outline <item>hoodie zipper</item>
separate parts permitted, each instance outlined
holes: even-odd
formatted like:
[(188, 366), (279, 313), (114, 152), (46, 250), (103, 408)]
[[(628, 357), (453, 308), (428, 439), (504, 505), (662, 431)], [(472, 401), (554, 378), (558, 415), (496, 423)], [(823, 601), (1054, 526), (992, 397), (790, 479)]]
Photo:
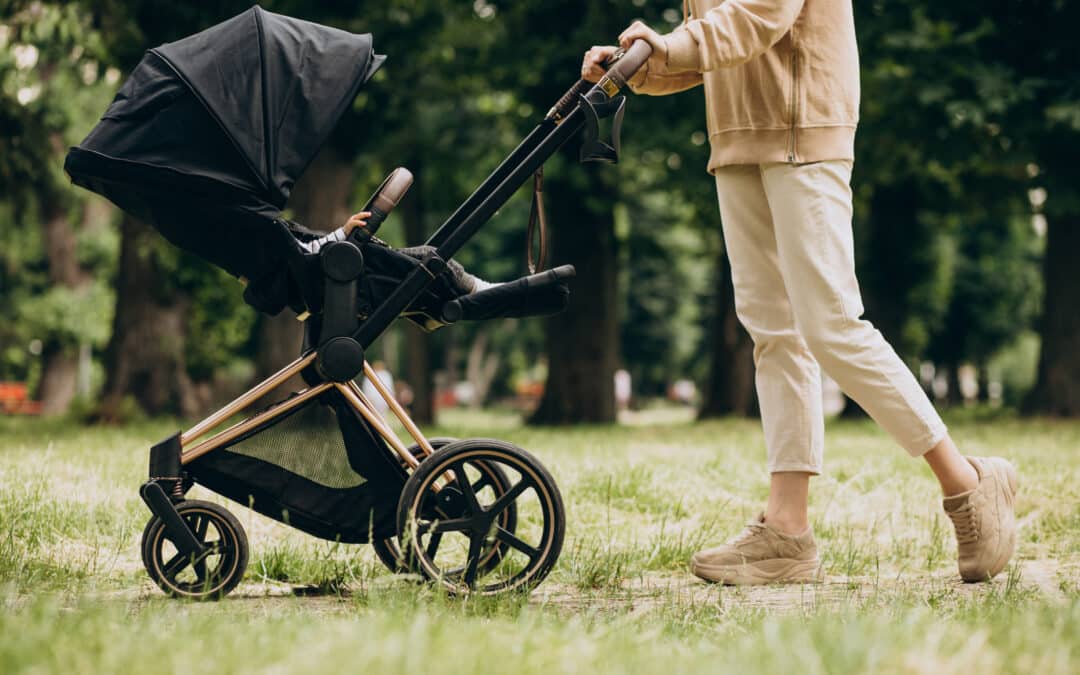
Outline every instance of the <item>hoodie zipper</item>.
[(787, 160), (791, 163), (795, 163), (796, 159), (796, 129), (798, 109), (798, 50), (793, 48), (791, 60), (792, 74), (791, 101), (790, 109), (791, 117)]

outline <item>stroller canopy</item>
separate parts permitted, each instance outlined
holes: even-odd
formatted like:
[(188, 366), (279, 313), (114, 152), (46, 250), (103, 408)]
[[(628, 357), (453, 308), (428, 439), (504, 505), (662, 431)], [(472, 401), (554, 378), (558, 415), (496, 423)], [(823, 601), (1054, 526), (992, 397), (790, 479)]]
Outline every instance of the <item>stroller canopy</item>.
[(363, 85), (386, 59), (373, 53), (372, 37), (267, 12), (256, 5), (246, 12), (189, 37), (149, 50), (128, 78), (95, 129), (79, 146), (71, 149), (64, 167), (75, 183), (104, 195), (133, 215), (156, 226), (172, 242), (238, 275), (258, 279), (280, 263), (279, 234), (266, 231), (285, 205), (291, 190)]

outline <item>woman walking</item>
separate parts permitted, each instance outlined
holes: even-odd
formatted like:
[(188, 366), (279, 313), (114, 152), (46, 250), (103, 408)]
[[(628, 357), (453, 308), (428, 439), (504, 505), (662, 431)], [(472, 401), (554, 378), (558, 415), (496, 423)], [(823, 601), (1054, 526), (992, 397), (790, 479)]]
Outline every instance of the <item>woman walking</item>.
[[(722, 545), (695, 553), (691, 570), (702, 579), (733, 584), (818, 581), (820, 563), (807, 512), (810, 477), (822, 471), (824, 434), (819, 370), (823, 370), (912, 456), (925, 459), (942, 486), (944, 509), (956, 528), (960, 576), (966, 581), (989, 580), (1003, 569), (1015, 551), (1016, 529), (1013, 501), (1017, 482), (1015, 470), (1005, 459), (964, 457), (911, 372), (872, 324), (866, 321), (854, 267), (851, 178), (859, 100), (859, 67), (851, 0), (684, 0), (684, 23), (665, 36), (636, 21), (619, 38), (624, 47), (641, 38), (654, 47), (652, 57), (629, 84), (638, 94), (670, 95), (703, 84), (711, 152), (707, 169), (715, 176), (725, 244), (732, 269), (737, 314), (754, 341), (756, 380), (771, 480), (767, 507), (743, 532)], [(586, 52), (582, 75), (595, 82), (604, 74), (600, 64), (617, 49), (600, 45)]]

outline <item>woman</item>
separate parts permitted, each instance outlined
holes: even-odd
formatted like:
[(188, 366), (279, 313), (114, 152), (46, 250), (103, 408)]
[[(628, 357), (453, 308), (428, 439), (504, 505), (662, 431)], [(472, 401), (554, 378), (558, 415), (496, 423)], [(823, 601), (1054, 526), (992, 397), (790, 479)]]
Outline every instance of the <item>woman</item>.
[[(735, 584), (818, 581), (820, 564), (807, 515), (809, 478), (821, 472), (824, 438), (819, 369), (823, 369), (914, 457), (923, 457), (943, 487), (943, 507), (956, 528), (960, 576), (966, 581), (989, 580), (1003, 569), (1015, 550), (1016, 528), (1013, 501), (1017, 481), (1014, 467), (1002, 458), (964, 458), (910, 371), (874, 327), (865, 319), (854, 267), (850, 179), (859, 100), (858, 57), (851, 0), (692, 0), (684, 3), (684, 24), (665, 36), (636, 21), (618, 38), (622, 47), (643, 39), (654, 48), (650, 59), (629, 84), (637, 93), (667, 95), (704, 84), (711, 153), (707, 169), (715, 176), (725, 242), (732, 269), (737, 314), (754, 341), (756, 380), (771, 476), (766, 510), (728, 543), (694, 554), (691, 571), (706, 580)], [(598, 46), (586, 52), (581, 75), (594, 82), (604, 74), (600, 65), (617, 48)]]

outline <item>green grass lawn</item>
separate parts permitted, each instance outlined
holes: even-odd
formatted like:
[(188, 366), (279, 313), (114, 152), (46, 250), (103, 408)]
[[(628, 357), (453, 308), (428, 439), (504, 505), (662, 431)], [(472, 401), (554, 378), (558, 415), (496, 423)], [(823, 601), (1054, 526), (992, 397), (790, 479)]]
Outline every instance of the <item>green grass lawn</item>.
[[(959, 584), (951, 530), (928, 468), (912, 460), (870, 423), (835, 423), (829, 427), (825, 474), (812, 484), (812, 517), (827, 576), (823, 585), (736, 589), (697, 583), (685, 569), (691, 552), (735, 534), (763, 505), (767, 486), (761, 433), (756, 421), (680, 422), (678, 416), (620, 426), (560, 430), (523, 428), (511, 417), (450, 412), (433, 435), (492, 436), (515, 442), (540, 456), (562, 486), (569, 520), (563, 555), (550, 577), (527, 598), (459, 599), (385, 572), (367, 546), (338, 546), (309, 537), (234, 506), (252, 544), (246, 581), (223, 602), (202, 604), (166, 599), (148, 579), (139, 561), (139, 537), (148, 515), (136, 491), (145, 478), (148, 446), (176, 429), (174, 424), (150, 423), (124, 428), (88, 428), (39, 420), (0, 420), (0, 672), (354, 672), (629, 673), (1022, 672), (1036, 674), (1080, 672), (1080, 423), (966, 418), (952, 420), (953, 435), (966, 453), (1005, 455), (1021, 472), (1019, 554), (1010, 569), (991, 584)], [(298, 597), (295, 587), (315, 588), (316, 594)], [(192, 497), (210, 497), (198, 487)]]

